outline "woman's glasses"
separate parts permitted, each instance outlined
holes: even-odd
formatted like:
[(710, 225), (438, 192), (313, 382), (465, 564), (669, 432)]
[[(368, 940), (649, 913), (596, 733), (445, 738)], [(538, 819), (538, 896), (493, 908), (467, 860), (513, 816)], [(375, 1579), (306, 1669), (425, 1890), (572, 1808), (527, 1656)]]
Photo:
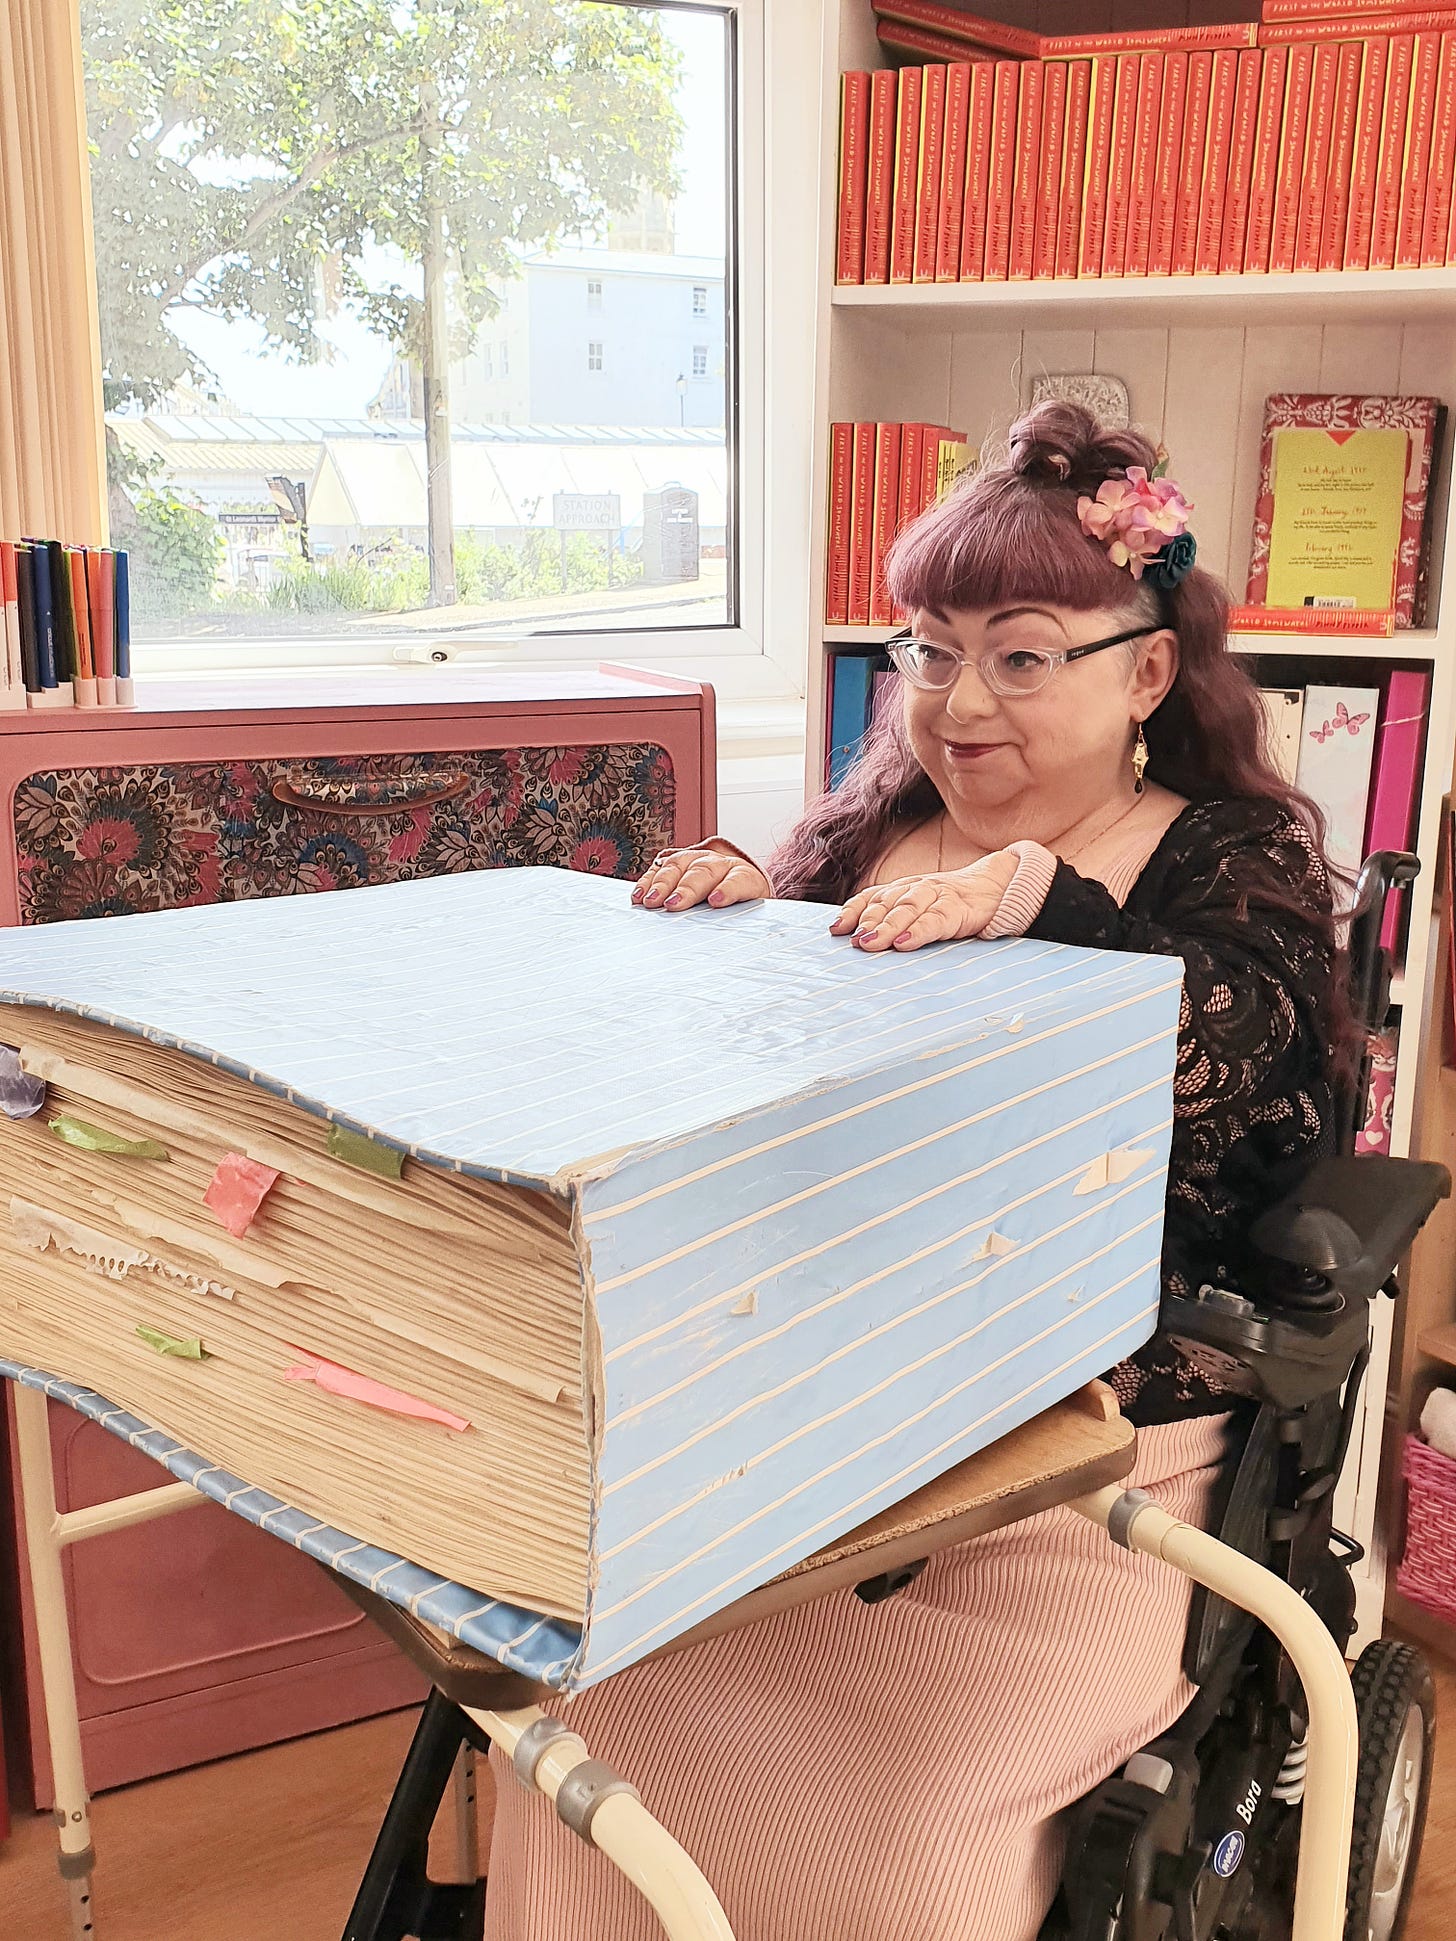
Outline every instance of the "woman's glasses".
[[(988, 689), (1002, 697), (1026, 696), (1042, 690), (1061, 666), (1160, 630), (1159, 624), (1146, 624), (1088, 644), (1063, 650), (1011, 645), (974, 657), (973, 661)], [(924, 690), (948, 690), (954, 687), (969, 659), (958, 650), (921, 639), (907, 629), (887, 642), (885, 647), (895, 667), (911, 685)]]

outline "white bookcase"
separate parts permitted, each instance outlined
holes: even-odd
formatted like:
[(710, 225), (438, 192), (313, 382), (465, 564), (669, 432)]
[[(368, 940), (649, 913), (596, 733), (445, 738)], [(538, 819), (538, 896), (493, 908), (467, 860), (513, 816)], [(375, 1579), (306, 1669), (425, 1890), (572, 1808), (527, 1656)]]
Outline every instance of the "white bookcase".
[[(808, 679), (807, 788), (812, 795), (824, 786), (826, 652), (830, 644), (883, 639), (890, 629), (824, 626), (828, 426), (837, 419), (924, 421), (954, 426), (976, 444), (1003, 433), (1040, 374), (1102, 372), (1126, 383), (1134, 420), (1167, 447), (1171, 471), (1194, 502), (1200, 563), (1226, 579), (1237, 601), (1246, 583), (1264, 401), (1275, 390), (1436, 395), (1451, 407), (1436, 471), (1429, 627), (1387, 640), (1239, 638), (1234, 650), (1301, 664), (1308, 680), (1340, 679), (1340, 662), (1364, 660), (1428, 667), (1434, 676), (1416, 843), (1425, 866), (1414, 891), (1408, 950), (1396, 984), (1402, 1015), (1392, 1149), (1409, 1151), (1435, 991), (1434, 910), (1439, 836), (1456, 740), (1456, 598), (1439, 598), (1443, 558), (1456, 555), (1452, 532), (1450, 419), (1456, 418), (1456, 270), (836, 288), (834, 280), (839, 74), (892, 64), (877, 44), (869, 0), (827, 0), (820, 97), (821, 156), (810, 653)], [(1383, 1617), (1386, 1532), (1377, 1513), (1394, 1305), (1380, 1300), (1372, 1309), (1373, 1345), (1364, 1412), (1338, 1500), (1338, 1520), (1367, 1550), (1357, 1575), (1362, 1636), (1377, 1635)]]

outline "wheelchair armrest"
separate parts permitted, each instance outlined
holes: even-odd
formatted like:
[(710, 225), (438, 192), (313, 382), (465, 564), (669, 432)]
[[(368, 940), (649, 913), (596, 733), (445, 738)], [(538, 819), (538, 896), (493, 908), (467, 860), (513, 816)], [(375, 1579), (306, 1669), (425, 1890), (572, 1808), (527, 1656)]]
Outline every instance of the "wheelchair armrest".
[(1301, 1304), (1312, 1292), (1357, 1299), (1377, 1296), (1439, 1201), (1451, 1193), (1451, 1175), (1444, 1166), (1431, 1162), (1366, 1155), (1327, 1157), (1316, 1162), (1296, 1189), (1256, 1220), (1251, 1231), (1257, 1276), (1271, 1297)]

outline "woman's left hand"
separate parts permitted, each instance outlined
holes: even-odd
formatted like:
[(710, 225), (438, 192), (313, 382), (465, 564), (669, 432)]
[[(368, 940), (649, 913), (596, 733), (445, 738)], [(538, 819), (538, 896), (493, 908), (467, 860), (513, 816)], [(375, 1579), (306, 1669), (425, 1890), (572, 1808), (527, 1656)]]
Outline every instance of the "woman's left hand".
[(1001, 851), (966, 869), (906, 877), (862, 891), (848, 901), (830, 929), (833, 935), (853, 934), (854, 945), (869, 952), (910, 951), (931, 942), (978, 937), (996, 912), (1017, 868), (1017, 857)]

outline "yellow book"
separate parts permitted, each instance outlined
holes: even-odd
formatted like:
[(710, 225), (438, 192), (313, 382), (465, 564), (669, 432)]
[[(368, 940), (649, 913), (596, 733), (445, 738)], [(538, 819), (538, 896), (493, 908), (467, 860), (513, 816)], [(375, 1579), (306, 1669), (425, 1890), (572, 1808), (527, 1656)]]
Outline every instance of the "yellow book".
[(963, 441), (941, 438), (938, 443), (936, 486), (936, 502), (945, 498), (962, 475), (974, 469), (978, 463), (978, 449)]
[(1266, 604), (1286, 608), (1323, 604), (1385, 611), (1393, 604), (1402, 528), (1404, 490), (1411, 443), (1409, 430), (1398, 427), (1369, 427), (1348, 431), (1302, 428), (1277, 429), (1272, 438), (1272, 507)]

